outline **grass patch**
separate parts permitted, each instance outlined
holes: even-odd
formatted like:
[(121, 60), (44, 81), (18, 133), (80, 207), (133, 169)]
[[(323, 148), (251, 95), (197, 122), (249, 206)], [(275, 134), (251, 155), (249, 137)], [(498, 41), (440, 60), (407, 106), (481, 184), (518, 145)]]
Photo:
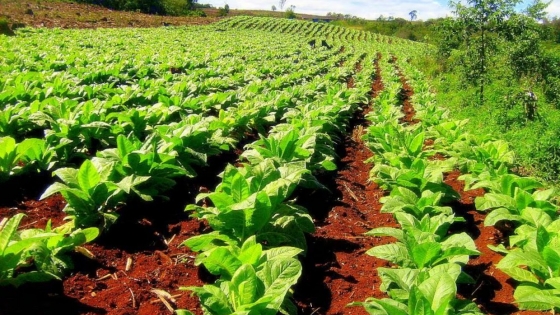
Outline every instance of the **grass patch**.
[(476, 105), (478, 99), (477, 88), (464, 86), (458, 76), (452, 73), (442, 73), (437, 64), (430, 61), (423, 61), (419, 67), (435, 78), (431, 81), (437, 93), (437, 100), (440, 105), (449, 109), (454, 119), (469, 119), (469, 123), (466, 127), (468, 132), (479, 135), (488, 134), (495, 138), (508, 141), (516, 155), (518, 166), (518, 171), (524, 175), (535, 176), (552, 183), (559, 184), (560, 168), (560, 112), (553, 104), (546, 102), (545, 92), (542, 88), (536, 87), (532, 90), (537, 96), (537, 118), (533, 120), (527, 119), (526, 110), (523, 104), (523, 96), (526, 92), (526, 88), (512, 81), (495, 80), (487, 89), (485, 106)]

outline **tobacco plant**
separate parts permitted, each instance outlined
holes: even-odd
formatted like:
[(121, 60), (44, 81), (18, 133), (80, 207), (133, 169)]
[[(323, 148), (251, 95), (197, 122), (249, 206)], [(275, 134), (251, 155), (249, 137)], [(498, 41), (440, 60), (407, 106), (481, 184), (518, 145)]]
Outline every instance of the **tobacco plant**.
[[(218, 315), (238, 315), (263, 314), (276, 315), (279, 311), (283, 314), (297, 314), (297, 309), (289, 299), (290, 289), (298, 280), (302, 271), (301, 263), (295, 258), (302, 250), (290, 247), (279, 247), (263, 250), (262, 245), (256, 242), (256, 238), (253, 236), (248, 238), (239, 248), (237, 245), (217, 246), (197, 256), (196, 264), (203, 264), (211, 273), (222, 276), (215, 284), (198, 287), (185, 287), (180, 289), (193, 291), (200, 299), (205, 314)], [(193, 250), (199, 250), (205, 247), (193, 246)], [(191, 242), (187, 241), (187, 245)]]
[(0, 223), (0, 285), (11, 285), (18, 286), (27, 282), (42, 282), (54, 279), (60, 280), (65, 271), (73, 267), (69, 252), (76, 250), (82, 245), (95, 239), (99, 233), (98, 228), (77, 229), (68, 234), (63, 230), (52, 229), (49, 221), (45, 229), (28, 229), (17, 231), (19, 225), (24, 215), (18, 214), (10, 218), (4, 218)]
[(118, 217), (115, 212), (117, 205), (124, 201), (124, 192), (140, 182), (147, 180), (147, 178), (126, 178), (118, 183), (112, 182), (108, 179), (111, 173), (111, 168), (106, 165), (99, 164), (94, 161), (86, 160), (79, 169), (67, 168), (62, 168), (54, 171), (54, 174), (60, 178), (63, 183), (57, 182), (47, 188), (40, 198), (43, 199), (56, 193), (60, 193), (68, 203), (63, 210), (68, 216), (70, 226), (74, 228), (94, 227), (102, 225), (106, 227), (110, 226)]
[(207, 220), (212, 229), (235, 240), (241, 242), (256, 234), (259, 241), (265, 241), (271, 246), (290, 245), (306, 249), (304, 232), (310, 232), (314, 230), (312, 219), (305, 209), (286, 202), (304, 175), (309, 172), (301, 163), (288, 164), (280, 166), (273, 160), (268, 159), (256, 165), (239, 168), (228, 165), (222, 175), (222, 181), (213, 193), (197, 195), (197, 202), (207, 198), (212, 202), (213, 207), (203, 207), (192, 205), (187, 207), (187, 211), (194, 211), (193, 217)]
[(559, 225), (558, 220), (550, 224), (553, 228), (549, 230), (543, 226), (538, 227), (529, 242), (526, 242), (519, 247), (507, 252), (507, 255), (498, 263), (497, 268), (501, 270), (520, 283), (513, 294), (520, 309), (545, 311), (546, 310), (553, 310), (553, 312), (560, 309), (560, 235), (558, 232)]
[(461, 273), (461, 266), (451, 263), (437, 266), (431, 269), (422, 270), (405, 268), (397, 269), (379, 268), (379, 273), (383, 283), (381, 289), (390, 295), (391, 299), (386, 298), (382, 299), (369, 298), (364, 302), (354, 302), (348, 306), (361, 306), (371, 315), (468, 315), (482, 315), (480, 311), (472, 301), (460, 300), (456, 297), (457, 292), (456, 283)]

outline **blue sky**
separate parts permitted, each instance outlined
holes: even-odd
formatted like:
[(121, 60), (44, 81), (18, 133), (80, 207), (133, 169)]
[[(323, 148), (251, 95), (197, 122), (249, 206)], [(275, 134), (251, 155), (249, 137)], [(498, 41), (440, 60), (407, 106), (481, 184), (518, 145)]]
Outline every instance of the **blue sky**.
[[(324, 15), (328, 12), (334, 12), (353, 15), (368, 19), (375, 19), (382, 15), (386, 17), (390, 16), (406, 18), (409, 18), (408, 12), (416, 9), (418, 18), (425, 20), (431, 18), (444, 17), (451, 14), (447, 4), (448, 0), (375, 0), (363, 1), (357, 0), (345, 1), (323, 0), (287, 0), (285, 8), (291, 5), (295, 5), (295, 11), (299, 13), (316, 14)], [(279, 8), (279, 1), (275, 0), (199, 0), (200, 3), (208, 3), (218, 7), (223, 7), (227, 2), (231, 9), (259, 9), (270, 10), (273, 5)], [(553, 0), (548, 10), (550, 16), (560, 16), (560, 0)]]

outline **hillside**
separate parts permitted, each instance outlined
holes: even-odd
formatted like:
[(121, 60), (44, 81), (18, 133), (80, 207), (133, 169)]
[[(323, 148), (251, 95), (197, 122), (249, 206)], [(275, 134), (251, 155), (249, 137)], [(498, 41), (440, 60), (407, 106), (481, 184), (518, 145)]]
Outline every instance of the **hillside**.
[(167, 25), (179, 26), (180, 25), (201, 25), (213, 23), (219, 19), (215, 17), (176, 17), (151, 15), (133, 12), (113, 11), (99, 6), (60, 1), (41, 1), (19, 0), (0, 0), (0, 18), (5, 17), (12, 27), (15, 23), (16, 28), (22, 26), (56, 28), (110, 28), (133, 27), (157, 27)]
[[(0, 0), (0, 18), (6, 18), (10, 26), (20, 27), (24, 26), (54, 28), (109, 28), (132, 27), (157, 27), (161, 26), (200, 25), (211, 24), (223, 18), (219, 16), (218, 9), (202, 9), (208, 17), (180, 17), (152, 15), (134, 12), (115, 11), (99, 6), (63, 1), (44, 0), (40, 1), (24, 0)], [(243, 15), (250, 16), (283, 17), (285, 13), (262, 10), (240, 10), (232, 9), (227, 17)], [(312, 19), (315, 15), (297, 14), (298, 19)]]

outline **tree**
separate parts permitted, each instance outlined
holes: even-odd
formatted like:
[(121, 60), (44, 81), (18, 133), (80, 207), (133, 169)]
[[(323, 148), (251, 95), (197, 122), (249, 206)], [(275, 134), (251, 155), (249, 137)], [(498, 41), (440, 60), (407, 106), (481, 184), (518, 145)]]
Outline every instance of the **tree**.
[(417, 10), (414, 10), (410, 12), (409, 13), (411, 21), (415, 20), (417, 17)]
[(285, 4), (287, 0), (279, 0), (279, 4), (280, 10), (283, 10)]
[(291, 19), (295, 19), (297, 17), (294, 11), (296, 6), (292, 5), (287, 9), (286, 8), (285, 17)]
[(198, 0), (187, 0), (187, 6), (189, 10), (194, 10), (195, 8), (195, 4), (198, 3)]
[(223, 17), (227, 16), (229, 12), (229, 6), (227, 3), (224, 7), (220, 7), (218, 10), (218, 16)]
[(272, 5), (272, 10), (274, 13), (277, 9), (275, 5)]
[[(463, 52), (461, 57), (465, 72), (465, 80), (476, 83), (479, 90), (479, 104), (483, 105), (485, 101), (485, 88), (490, 81), (489, 72), (494, 64), (498, 66), (500, 55), (519, 55), (511, 52), (517, 41), (523, 39), (527, 40), (531, 37), (538, 40), (534, 35), (526, 33), (532, 29), (531, 24), (536, 25), (536, 20), (530, 16), (521, 14), (516, 11), (516, 7), (521, 4), (523, 0), (467, 0), (465, 5), (464, 1), (450, 2), (451, 7), (456, 18), (449, 21), (448, 25), (446, 40), (450, 40), (449, 32), (454, 32), (459, 45)], [(547, 5), (538, 0), (534, 0), (533, 4), (526, 9), (533, 17), (543, 16), (542, 12)], [(529, 52), (526, 47), (520, 47), (525, 53)], [(513, 66), (511, 59), (509, 65)]]

